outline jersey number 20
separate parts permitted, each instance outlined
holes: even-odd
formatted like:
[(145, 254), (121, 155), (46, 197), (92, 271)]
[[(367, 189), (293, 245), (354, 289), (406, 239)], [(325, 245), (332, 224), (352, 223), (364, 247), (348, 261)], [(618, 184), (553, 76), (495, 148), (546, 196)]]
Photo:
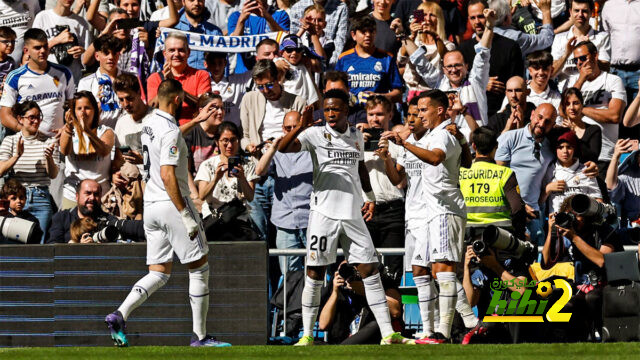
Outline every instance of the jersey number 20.
[(324, 236), (318, 237), (314, 235), (311, 238), (310, 250), (314, 250), (322, 252), (326, 251), (327, 243), (327, 238)]

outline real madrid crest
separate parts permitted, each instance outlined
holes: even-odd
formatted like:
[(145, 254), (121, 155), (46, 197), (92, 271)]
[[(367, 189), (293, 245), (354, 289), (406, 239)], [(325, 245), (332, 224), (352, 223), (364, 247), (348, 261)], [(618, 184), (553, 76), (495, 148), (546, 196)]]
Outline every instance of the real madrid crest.
[(382, 65), (380, 61), (377, 61), (374, 67), (374, 70), (378, 72), (381, 72), (383, 70)]
[(325, 140), (326, 138), (328, 142), (327, 144), (328, 146), (332, 146), (331, 139), (332, 141), (332, 137), (331, 134), (325, 131), (324, 134)]

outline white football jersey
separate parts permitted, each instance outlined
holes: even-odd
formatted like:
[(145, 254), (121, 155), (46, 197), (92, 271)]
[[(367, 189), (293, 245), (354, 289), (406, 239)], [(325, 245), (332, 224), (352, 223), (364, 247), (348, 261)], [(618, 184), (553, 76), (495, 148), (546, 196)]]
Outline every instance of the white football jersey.
[(341, 134), (333, 130), (328, 124), (323, 127), (312, 127), (299, 134), (298, 139), (302, 145), (302, 150), (310, 152), (313, 164), (313, 190), (311, 198), (311, 210), (316, 211), (332, 219), (346, 220), (361, 217), (361, 208), (364, 202), (361, 194), (362, 190), (358, 170), (359, 162), (364, 160), (364, 140), (361, 132), (355, 128), (349, 127), (345, 133)]
[(451, 123), (451, 120), (446, 120), (425, 135), (425, 148), (428, 150), (441, 149), (446, 155), (446, 159), (437, 166), (426, 164), (422, 171), (422, 192), (428, 215), (426, 220), (430, 220), (437, 216), (447, 214), (453, 214), (466, 218), (466, 208), (463, 196), (459, 187), (459, 173), (462, 149), (457, 139), (444, 128)]
[(9, 107), (13, 107), (16, 103), (31, 100), (36, 102), (39, 106), (43, 115), (43, 119), (39, 127), (39, 131), (49, 136), (54, 136), (54, 130), (61, 128), (64, 124), (64, 112), (63, 107), (65, 102), (73, 97), (75, 90), (75, 84), (71, 73), (68, 68), (57, 64), (49, 63), (48, 69), (42, 74), (36, 73), (24, 65), (10, 72), (6, 77), (2, 95), (0, 102), (0, 106)]
[[(404, 168), (407, 178), (407, 186), (405, 204), (405, 220), (426, 220), (427, 216), (427, 210), (425, 200), (422, 194), (422, 170), (428, 165), (418, 158), (411, 152), (403, 148), (401, 153), (396, 163)], [(418, 141), (412, 133), (406, 141), (411, 144), (421, 148), (426, 148), (426, 142), (427, 136), (426, 132)]]
[(249, 84), (252, 80), (251, 76), (247, 77), (244, 72), (243, 74), (233, 74), (228, 77), (224, 77), (220, 82), (216, 83), (211, 79), (211, 84), (212, 92), (218, 91), (223, 101), (225, 112), (225, 121), (230, 121), (241, 127), (240, 114), (240, 104), (245, 93), (249, 91), (248, 88)]
[(170, 165), (175, 166), (175, 173), (181, 194), (184, 198), (190, 194), (188, 183), (188, 149), (175, 119), (172, 115), (158, 109), (156, 109), (144, 117), (141, 137), (144, 161), (144, 167), (146, 186), (144, 193), (145, 204), (153, 202), (170, 200), (161, 177), (161, 166)]

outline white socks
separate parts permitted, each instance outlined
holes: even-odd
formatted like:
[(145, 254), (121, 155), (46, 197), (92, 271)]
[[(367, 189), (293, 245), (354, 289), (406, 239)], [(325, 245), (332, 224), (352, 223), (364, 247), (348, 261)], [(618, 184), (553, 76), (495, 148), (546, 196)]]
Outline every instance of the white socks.
[(133, 287), (130, 293), (118, 309), (121, 313), (125, 321), (126, 321), (130, 313), (144, 302), (150, 296), (157, 290), (166, 284), (170, 276), (161, 272), (153, 271), (149, 271), (149, 273), (139, 280)]
[(439, 297), (439, 311), (440, 319), (438, 332), (439, 332), (447, 338), (450, 338), (451, 328), (455, 312), (455, 308), (457, 297), (456, 274), (453, 272), (439, 272), (437, 275), (437, 280), (440, 288)]
[(379, 326), (382, 338), (384, 338), (390, 335), (394, 332), (391, 323), (390, 315), (385, 294), (379, 273), (371, 275), (363, 280), (367, 302)]
[(431, 275), (425, 275), (423, 276), (414, 277), (414, 281), (417, 288), (420, 312), (423, 325), (423, 334), (427, 336), (434, 334), (434, 313), (436, 302), (438, 295), (433, 281)]
[(324, 281), (311, 279), (308, 275), (305, 278), (305, 285), (303, 289), (301, 299), (303, 327), (303, 336), (313, 336), (313, 330), (318, 313), (321, 297), (321, 293), (323, 282)]
[(208, 285), (209, 279), (209, 267), (208, 263), (206, 263), (197, 269), (189, 269), (189, 296), (192, 310), (193, 330), (200, 341), (206, 336), (206, 323), (209, 304), (209, 289)]
[(457, 298), (456, 309), (461, 316), (466, 328), (472, 328), (476, 326), (478, 322), (478, 319), (475, 315), (468, 301), (464, 288), (462, 284), (456, 276)]

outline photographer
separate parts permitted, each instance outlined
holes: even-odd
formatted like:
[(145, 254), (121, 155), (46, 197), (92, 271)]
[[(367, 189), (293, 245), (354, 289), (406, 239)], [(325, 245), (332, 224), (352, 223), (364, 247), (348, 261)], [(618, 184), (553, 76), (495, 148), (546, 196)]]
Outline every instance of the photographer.
[(143, 221), (139, 220), (119, 220), (115, 216), (109, 215), (103, 212), (101, 206), (101, 187), (95, 180), (85, 179), (80, 182), (76, 189), (76, 197), (77, 207), (70, 209), (60, 211), (53, 216), (48, 238), (47, 243), (68, 243), (71, 239), (71, 226), (77, 219), (90, 218), (100, 225), (99, 229), (109, 225), (115, 226), (119, 232), (120, 238), (144, 243), (145, 239)]
[(255, 174), (255, 165), (253, 161), (247, 160), (240, 151), (239, 145), (240, 133), (238, 127), (232, 122), (223, 122), (217, 129), (217, 144), (221, 154), (213, 156), (201, 163), (194, 180), (198, 190), (200, 200), (206, 201), (209, 211), (203, 209), (204, 223), (207, 238), (211, 241), (256, 240), (260, 238), (253, 228), (248, 211), (248, 202), (253, 200), (256, 181), (260, 178)]
[[(484, 317), (492, 300), (492, 282), (499, 281), (503, 282), (512, 280), (516, 283), (529, 282), (529, 278), (526, 264), (510, 257), (507, 252), (499, 252), (497, 256), (495, 251), (490, 248), (479, 256), (473, 251), (473, 246), (469, 245), (466, 251), (463, 273), (463, 286), (470, 306), (476, 306), (480, 317)], [(479, 322), (477, 326), (463, 337), (462, 344), (477, 343), (509, 343), (518, 341), (518, 326), (507, 325), (503, 323), (487, 323)], [(505, 289), (500, 299), (509, 301), (512, 292), (524, 293), (525, 287), (512, 286)]]
[[(371, 180), (371, 185), (376, 198), (376, 211), (372, 219), (366, 223), (376, 248), (399, 248), (404, 247), (404, 194), (403, 187), (407, 181), (402, 181), (396, 185), (392, 184), (386, 174), (385, 165), (385, 158), (390, 157), (392, 161), (396, 162), (402, 150), (399, 146), (389, 141), (380, 139), (382, 133), (390, 130), (390, 122), (393, 116), (393, 107), (391, 102), (385, 97), (381, 95), (374, 95), (368, 99), (365, 108), (369, 127), (363, 131), (364, 144), (364, 156), (365, 164)], [(387, 256), (384, 263), (387, 267), (390, 275), (399, 283), (402, 274), (403, 256)]]
[[(585, 327), (592, 324), (601, 335), (602, 317), (602, 289), (604, 281), (604, 254), (623, 250), (617, 234), (611, 226), (604, 222), (602, 213), (598, 214), (580, 213), (573, 209), (575, 203), (574, 198), (582, 195), (573, 195), (566, 198), (559, 208), (559, 212), (550, 215), (548, 232), (543, 249), (543, 268), (549, 268), (560, 262), (573, 262), (575, 269), (575, 282), (578, 290), (572, 298), (568, 306), (575, 311), (574, 315), (585, 322)], [(604, 206), (590, 198), (590, 208), (596, 207), (600, 208)], [(586, 339), (585, 333), (582, 338)]]
[[(318, 320), (319, 330), (327, 331), (329, 344), (379, 344), (381, 339), (379, 328), (366, 300), (363, 283), (355, 267), (343, 261), (334, 275), (332, 293), (322, 309)], [(394, 329), (398, 330), (402, 328), (402, 309), (401, 296), (394, 282), (385, 272), (381, 271), (382, 282)]]

